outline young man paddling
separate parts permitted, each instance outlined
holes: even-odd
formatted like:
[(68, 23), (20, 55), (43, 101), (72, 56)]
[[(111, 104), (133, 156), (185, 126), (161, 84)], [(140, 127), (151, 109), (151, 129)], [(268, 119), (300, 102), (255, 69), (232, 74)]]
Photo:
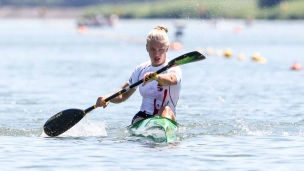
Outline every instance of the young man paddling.
[[(122, 86), (121, 89), (125, 88), (141, 79), (145, 82), (137, 87), (139, 87), (139, 91), (142, 97), (142, 103), (139, 112), (134, 116), (132, 120), (132, 124), (150, 116), (155, 115), (163, 116), (172, 120), (176, 120), (176, 107), (180, 92), (181, 86), (182, 71), (179, 66), (173, 67), (167, 70), (162, 73), (155, 76), (152, 73), (156, 71), (167, 65), (169, 61), (167, 58), (166, 54), (169, 48), (169, 41), (167, 33), (168, 29), (163, 26), (158, 26), (150, 31), (147, 37), (146, 49), (149, 55), (150, 60), (142, 63), (137, 66), (131, 75), (129, 81)], [(129, 91), (116, 97), (109, 101), (112, 103), (120, 103), (128, 99), (136, 90), (136, 88), (134, 88)], [(109, 104), (104, 101), (109, 95), (99, 96), (96, 103), (96, 107), (105, 107)]]

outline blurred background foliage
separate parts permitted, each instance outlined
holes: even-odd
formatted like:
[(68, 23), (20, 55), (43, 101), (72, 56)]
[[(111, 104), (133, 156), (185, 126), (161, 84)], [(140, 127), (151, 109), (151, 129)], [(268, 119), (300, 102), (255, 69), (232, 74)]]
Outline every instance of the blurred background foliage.
[(82, 17), (90, 17), (100, 15), (108, 16), (112, 14), (116, 14), (121, 18), (207, 18), (225, 18), (246, 19), (250, 18), (259, 19), (304, 19), (304, 0), (42, 0), (0, 0), (0, 6), (14, 6), (25, 7), (23, 6), (31, 7), (35, 6), (44, 7), (86, 7), (85, 11)]

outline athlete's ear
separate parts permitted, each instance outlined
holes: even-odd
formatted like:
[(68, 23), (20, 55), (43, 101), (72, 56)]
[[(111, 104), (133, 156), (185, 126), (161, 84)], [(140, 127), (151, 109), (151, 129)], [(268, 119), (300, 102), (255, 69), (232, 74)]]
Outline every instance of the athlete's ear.
[(169, 44), (166, 49), (166, 52), (168, 52), (169, 48)]
[(146, 44), (146, 48), (147, 52), (149, 52), (148, 49), (148, 44)]

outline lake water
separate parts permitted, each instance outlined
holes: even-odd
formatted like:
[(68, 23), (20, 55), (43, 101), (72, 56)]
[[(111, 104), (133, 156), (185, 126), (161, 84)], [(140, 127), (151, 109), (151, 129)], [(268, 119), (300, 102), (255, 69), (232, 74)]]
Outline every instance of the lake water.
[[(127, 80), (136, 65), (149, 59), (145, 47), (144, 41), (149, 30), (160, 24), (167, 25), (170, 37), (174, 41), (175, 26), (172, 20), (123, 20), (115, 27), (94, 28), (81, 32), (77, 31), (75, 20), (0, 20), (0, 166), (0, 170), (180, 170), (303, 170), (304, 146), (304, 71), (291, 71), (291, 66), (295, 61), (304, 65), (304, 21), (254, 21), (250, 27), (240, 20), (219, 20), (216, 25), (211, 20), (187, 20), (183, 35), (181, 39), (185, 49), (178, 51), (170, 50), (167, 55), (172, 59), (190, 51), (199, 50), (206, 56), (206, 60), (181, 66), (183, 73), (182, 89), (177, 110), (177, 120), (182, 126), (178, 141), (169, 144), (153, 142), (147, 139), (128, 136), (125, 127), (129, 125), (134, 114), (139, 110), (141, 98), (138, 91), (127, 101), (118, 105), (110, 104), (106, 109), (98, 108), (91, 112), (77, 125), (59, 137), (51, 138), (43, 136), (42, 127), (48, 118), (62, 110), (72, 108), (85, 109), (93, 105), (99, 95), (113, 93)], [(251, 58), (254, 53), (258, 53), (267, 60), (266, 64), (255, 63)], [(229, 47), (232, 51), (232, 55), (229, 59), (219, 54)], [(247, 55), (243, 61), (236, 58), (241, 52)]]

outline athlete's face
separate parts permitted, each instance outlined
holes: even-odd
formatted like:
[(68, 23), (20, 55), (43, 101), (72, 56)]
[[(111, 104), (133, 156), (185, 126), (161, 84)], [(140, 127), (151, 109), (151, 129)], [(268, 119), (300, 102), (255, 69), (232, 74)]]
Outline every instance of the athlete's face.
[(164, 43), (161, 41), (155, 40), (151, 40), (146, 44), (146, 48), (149, 54), (151, 60), (152, 66), (157, 67), (155, 66), (159, 66), (165, 63), (166, 57), (166, 53), (168, 50), (169, 46)]

